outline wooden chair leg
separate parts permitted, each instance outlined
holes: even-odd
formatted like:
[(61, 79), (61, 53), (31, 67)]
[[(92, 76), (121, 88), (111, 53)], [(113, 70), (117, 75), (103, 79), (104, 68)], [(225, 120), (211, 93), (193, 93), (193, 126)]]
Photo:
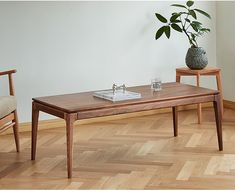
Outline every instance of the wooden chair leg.
[(18, 131), (19, 128), (18, 117), (16, 109), (14, 112), (14, 118), (13, 122), (16, 124), (13, 125), (14, 139), (15, 137), (16, 151), (19, 152), (20, 152), (19, 136), (19, 129)]

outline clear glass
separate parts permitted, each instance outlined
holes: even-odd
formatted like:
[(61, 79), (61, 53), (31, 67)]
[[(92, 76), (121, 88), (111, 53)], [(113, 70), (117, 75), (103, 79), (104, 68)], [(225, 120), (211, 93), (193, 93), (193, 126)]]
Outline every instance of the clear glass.
[(151, 89), (154, 91), (158, 91), (162, 90), (162, 85), (161, 78), (155, 78), (151, 80)]

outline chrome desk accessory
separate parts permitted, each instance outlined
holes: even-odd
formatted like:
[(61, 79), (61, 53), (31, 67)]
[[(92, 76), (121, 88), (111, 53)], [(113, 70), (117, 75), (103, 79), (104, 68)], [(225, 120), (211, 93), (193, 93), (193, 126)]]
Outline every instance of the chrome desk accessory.
[(123, 94), (124, 92), (125, 94), (126, 88), (125, 84), (118, 86), (115, 84), (114, 83), (112, 87), (113, 93), (114, 95), (116, 91), (119, 90), (123, 90)]

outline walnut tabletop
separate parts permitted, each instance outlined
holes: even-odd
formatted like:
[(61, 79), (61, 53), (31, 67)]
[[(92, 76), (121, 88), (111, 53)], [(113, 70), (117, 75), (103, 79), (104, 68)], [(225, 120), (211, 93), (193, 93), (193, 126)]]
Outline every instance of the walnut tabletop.
[(32, 109), (32, 137), (31, 160), (36, 160), (36, 149), (38, 125), (39, 112), (43, 112), (65, 119), (66, 125), (67, 160), (67, 168), (68, 178), (72, 178), (73, 150), (73, 135), (74, 121), (82, 119), (86, 119), (94, 117), (108, 116), (112, 115), (128, 113), (151, 110), (161, 108), (172, 107), (173, 131), (175, 138), (178, 134), (178, 117), (177, 106), (202, 103), (205, 102), (213, 102), (214, 106), (216, 127), (218, 140), (219, 150), (223, 150), (221, 112), (220, 96), (220, 92), (216, 90), (212, 90), (204, 88), (174, 82), (172, 83), (164, 83), (161, 91), (155, 92), (151, 91), (150, 85), (131, 87), (126, 90), (141, 93), (142, 98), (133, 100), (113, 102), (92, 96), (94, 92), (89, 92), (52, 96), (33, 98)]
[(127, 105), (131, 105), (152, 102), (157, 102), (169, 100), (173, 100), (183, 98), (187, 98), (197, 96), (209, 95), (218, 93), (218, 91), (214, 90), (207, 89), (184, 84), (182, 84), (175, 82), (170, 83), (162, 83), (162, 90), (157, 92), (153, 92), (150, 87), (150, 85), (139, 86), (127, 88), (128, 91), (132, 91), (134, 92), (141, 93), (142, 98), (124, 101), (113, 102), (111, 101), (99, 98), (93, 96), (94, 91), (88, 92), (61, 95), (51, 96), (45, 97), (33, 98), (33, 100), (39, 103), (70, 113), (89, 110), (123, 106)]

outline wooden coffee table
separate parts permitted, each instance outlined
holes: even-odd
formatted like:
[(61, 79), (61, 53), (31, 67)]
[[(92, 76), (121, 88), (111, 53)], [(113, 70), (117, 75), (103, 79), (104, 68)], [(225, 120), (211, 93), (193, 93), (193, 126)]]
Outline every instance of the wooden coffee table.
[(172, 107), (174, 136), (178, 136), (178, 119), (177, 106), (202, 103), (205, 102), (213, 102), (214, 108), (219, 150), (223, 150), (222, 133), (221, 110), (220, 94), (219, 91), (173, 82), (175, 83), (164, 83), (161, 91), (157, 92), (151, 92), (150, 85), (144, 86), (140, 86), (127, 88), (127, 90), (141, 93), (142, 97), (141, 99), (123, 101), (114, 103), (100, 98), (93, 97), (93, 92), (88, 92), (72, 94), (33, 98), (32, 109), (32, 142), (31, 159), (35, 160), (39, 112), (40, 111), (65, 119), (66, 123), (67, 145), (67, 164), (68, 178), (72, 177), (73, 147), (73, 125), (76, 120), (105, 116), (127, 113), (157, 109), (162, 108)]

